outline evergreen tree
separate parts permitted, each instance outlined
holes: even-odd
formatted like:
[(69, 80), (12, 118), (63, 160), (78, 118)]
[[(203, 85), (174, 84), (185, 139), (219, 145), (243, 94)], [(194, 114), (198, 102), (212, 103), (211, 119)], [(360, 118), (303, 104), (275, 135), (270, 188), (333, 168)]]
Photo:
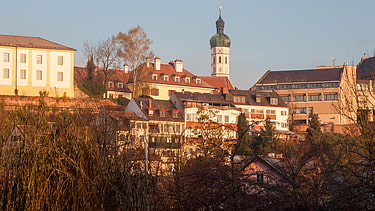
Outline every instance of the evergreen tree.
[(236, 154), (238, 154), (242, 155), (251, 153), (251, 145), (250, 140), (251, 138), (249, 134), (249, 126), (245, 116), (244, 113), (241, 113), (238, 117), (238, 132), (237, 130), (238, 138), (236, 148)]

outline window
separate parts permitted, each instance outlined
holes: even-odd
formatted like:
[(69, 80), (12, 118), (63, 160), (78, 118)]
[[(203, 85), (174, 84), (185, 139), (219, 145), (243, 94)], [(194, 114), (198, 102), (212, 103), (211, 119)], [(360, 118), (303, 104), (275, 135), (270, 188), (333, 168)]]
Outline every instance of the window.
[(160, 109), (160, 117), (165, 117), (166, 115), (166, 111), (164, 109)]
[(264, 174), (260, 173), (255, 174), (257, 175), (257, 182), (262, 183), (264, 182)]
[(186, 77), (188, 78), (185, 78), (185, 83), (190, 83), (190, 78)]
[(283, 111), (282, 109), (281, 114), (281, 116), (287, 116), (287, 111)]
[(164, 77), (164, 81), (169, 81), (169, 78), (166, 74)]
[(325, 94), (324, 96), (324, 100), (327, 101), (331, 101), (338, 100), (338, 94), (336, 93), (332, 94)]
[(312, 118), (313, 114), (313, 107), (308, 107), (308, 117), (311, 118)]
[(238, 103), (245, 103), (246, 97), (247, 96), (233, 96), (233, 102)]
[(222, 122), (222, 116), (221, 115), (217, 115), (217, 122), (220, 123)]
[(109, 94), (109, 98), (113, 98), (115, 96), (113, 94)]
[(285, 95), (287, 96), (281, 96), (281, 99), (285, 102), (290, 102), (291, 100), (290, 99), (290, 95)]
[(263, 90), (263, 86), (258, 85), (257, 87), (256, 85), (256, 90)]
[(219, 56), (219, 63), (221, 63), (221, 56)]
[(172, 118), (178, 118), (178, 111), (173, 111), (172, 114)]
[(152, 80), (157, 80), (157, 74), (152, 74)]
[(177, 77), (175, 77), (175, 82), (180, 82), (180, 77), (175, 76)]
[(306, 95), (297, 95), (295, 96), (294, 97), (294, 101), (297, 102), (305, 102), (306, 100)]
[(322, 99), (321, 94), (316, 94), (314, 95), (309, 95), (308, 97), (308, 101), (321, 101)]
[(309, 86), (309, 88), (322, 88), (323, 87), (323, 83), (310, 83)]
[(225, 64), (228, 64), (228, 59), (229, 58), (225, 57)]
[(22, 63), (26, 63), (26, 54), (21, 54), (20, 57), (20, 62)]
[(114, 82), (108, 82), (108, 87), (110, 88), (114, 88)]
[(122, 89), (124, 87), (123, 84), (124, 83), (119, 82), (118, 84), (118, 88)]
[(285, 89), (291, 89), (292, 88), (292, 84), (279, 84), (278, 87), (278, 89), (282, 89), (280, 90)]
[(356, 85), (357, 89), (357, 91), (368, 91), (368, 87), (369, 89), (368, 84), (364, 83), (361, 83)]
[(63, 81), (63, 72), (57, 72), (57, 81)]
[(4, 63), (5, 62), (9, 62), (10, 58), (9, 53), (4, 53), (3, 58)]
[(192, 121), (192, 115), (188, 113), (187, 115), (186, 113), (186, 121)]
[(42, 77), (43, 73), (42, 70), (37, 70), (36, 73), (36, 80), (41, 80), (44, 78)]
[(36, 60), (37, 65), (38, 64), (42, 64), (42, 55), (37, 55)]
[(201, 79), (196, 79), (196, 84), (201, 84)]
[(325, 82), (324, 85), (325, 88), (335, 88), (339, 86), (339, 83), (337, 82)]
[(58, 65), (63, 65), (63, 56), (58, 56)]
[(276, 110), (266, 110), (266, 114), (271, 114), (272, 115), (276, 114)]
[(230, 121), (230, 117), (229, 116), (225, 116), (225, 123), (229, 123)]
[(295, 108), (294, 111), (295, 114), (306, 114), (306, 107), (301, 107), (303, 108)]
[(307, 84), (305, 83), (302, 83), (298, 84), (293, 84), (293, 88), (296, 89), (303, 89), (307, 88)]
[(151, 91), (151, 95), (154, 96), (159, 96), (159, 90), (155, 88), (152, 88)]
[(270, 104), (273, 105), (277, 105), (278, 103), (278, 98), (270, 98)]
[(123, 95), (119, 94), (121, 95), (118, 95), (118, 98), (123, 98)]
[(25, 69), (21, 69), (20, 72), (20, 79), (26, 79), (26, 70)]
[(263, 88), (265, 90), (273, 90), (277, 89), (277, 85), (264, 85)]
[(251, 113), (256, 114), (263, 114), (263, 109), (251, 109)]
[(176, 90), (168, 90), (168, 96), (171, 96), (173, 92), (176, 92)]
[(10, 76), (9, 71), (9, 69), (4, 69), (3, 72), (3, 78), (5, 79), (9, 79), (9, 74)]

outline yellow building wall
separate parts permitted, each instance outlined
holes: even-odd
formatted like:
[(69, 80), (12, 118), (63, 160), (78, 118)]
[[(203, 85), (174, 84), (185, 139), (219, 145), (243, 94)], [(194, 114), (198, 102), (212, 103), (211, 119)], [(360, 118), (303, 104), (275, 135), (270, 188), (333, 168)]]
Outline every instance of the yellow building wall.
[[(65, 96), (74, 98), (74, 51), (70, 51), (46, 49), (11, 47), (0, 47), (0, 59), (3, 64), (3, 52), (10, 52), (10, 60), (8, 66), (0, 65), (0, 78), (3, 79), (3, 74), (4, 68), (9, 68), (10, 74), (8, 83), (4, 83), (4, 80), (0, 81), (0, 95), (15, 95), (16, 93), (21, 96), (40, 96), (40, 92), (43, 92), (52, 97), (60, 97)], [(64, 55), (64, 67), (61, 71), (65, 73), (64, 76), (63, 82), (58, 82), (61, 84), (51, 83), (51, 71), (60, 71), (61, 68), (56, 65), (51, 65), (51, 53), (58, 54), (60, 53)], [(43, 80), (39, 81), (39, 84), (35, 84), (36, 70), (43, 70)], [(36, 59), (35, 54), (41, 53), (43, 57), (42, 65), (36, 65)], [(20, 69), (26, 69), (26, 79), (20, 79)], [(26, 54), (26, 63), (20, 63), (20, 54)], [(52, 58), (57, 60), (57, 57)]]
[(150, 95), (153, 99), (168, 100), (169, 100), (170, 96), (169, 94), (169, 90), (173, 90), (177, 92), (182, 92), (182, 91), (195, 93), (210, 93), (214, 90), (212, 88), (202, 87), (186, 86), (182, 86), (167, 84), (157, 84), (151, 83), (153, 84), (149, 84), (150, 88), (155, 88), (159, 90), (159, 94), (158, 96)]

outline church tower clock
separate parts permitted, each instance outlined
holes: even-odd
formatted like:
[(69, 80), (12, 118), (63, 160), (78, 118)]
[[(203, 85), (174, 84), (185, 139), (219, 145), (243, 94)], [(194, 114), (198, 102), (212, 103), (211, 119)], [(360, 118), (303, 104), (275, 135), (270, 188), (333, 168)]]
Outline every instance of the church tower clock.
[(224, 33), (224, 22), (222, 18), (221, 17), (221, 13), (222, 7), (220, 7), (219, 10), (219, 17), (217, 21), (216, 22), (217, 33), (211, 37), (210, 41), (211, 51), (211, 76), (224, 76), (229, 78), (230, 74), (229, 70), (230, 62), (230, 46), (231, 42), (230, 38), (226, 35)]

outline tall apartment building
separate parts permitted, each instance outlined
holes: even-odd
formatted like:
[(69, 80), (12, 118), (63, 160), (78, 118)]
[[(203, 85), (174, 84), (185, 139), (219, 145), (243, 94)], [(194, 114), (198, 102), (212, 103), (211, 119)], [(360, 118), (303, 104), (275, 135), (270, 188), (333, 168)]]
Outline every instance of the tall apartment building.
[(42, 93), (47, 94), (52, 97), (62, 97), (60, 96), (74, 97), (74, 52), (77, 50), (37, 37), (33, 37), (6, 35), (0, 35), (0, 95), (14, 95), (16, 94), (24, 96), (38, 96)]

